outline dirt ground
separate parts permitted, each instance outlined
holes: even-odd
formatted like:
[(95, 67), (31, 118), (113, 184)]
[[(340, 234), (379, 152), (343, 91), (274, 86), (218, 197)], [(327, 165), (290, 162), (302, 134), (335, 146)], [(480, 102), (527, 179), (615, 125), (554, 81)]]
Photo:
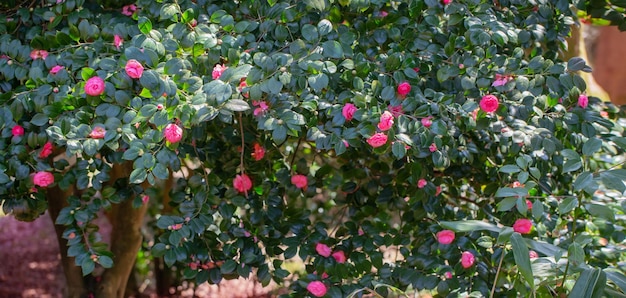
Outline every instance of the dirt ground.
[[(17, 221), (11, 216), (0, 216), (0, 297), (12, 298), (16, 297), (51, 298), (62, 297), (65, 282), (60, 261), (59, 249), (51, 219), (47, 214), (30, 223)], [(226, 280), (218, 285), (201, 284), (194, 289), (184, 285), (173, 291), (178, 293), (172, 297), (208, 297), (231, 298), (260, 297), (273, 297), (272, 286), (265, 288), (252, 280), (240, 279), (236, 280)], [(146, 297), (158, 297), (146, 291)]]

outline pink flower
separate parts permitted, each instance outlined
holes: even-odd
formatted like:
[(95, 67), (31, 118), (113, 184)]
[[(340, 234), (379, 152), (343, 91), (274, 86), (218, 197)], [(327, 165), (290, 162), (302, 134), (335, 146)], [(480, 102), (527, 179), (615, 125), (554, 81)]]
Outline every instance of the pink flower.
[(383, 18), (387, 16), (388, 16), (388, 12), (384, 11), (380, 11), (379, 14), (379, 16)]
[(41, 171), (42, 172), (37, 172), (33, 177), (33, 181), (34, 185), (42, 187), (46, 187), (53, 183), (54, 183), (54, 177), (52, 173)]
[(39, 154), (39, 158), (43, 159), (48, 157), (53, 151), (53, 146), (51, 142), (46, 142), (42, 148), (42, 149)]
[(331, 255), (332, 251), (328, 245), (321, 243), (318, 242), (315, 247), (316, 252), (320, 255), (324, 257), (328, 257)]
[(437, 151), (437, 149), (438, 149), (436, 144), (434, 143), (433, 143), (429, 146), (429, 150), (431, 153)]
[(90, 137), (94, 139), (104, 139), (106, 132), (105, 128), (101, 126), (95, 126), (89, 136)]
[(215, 66), (212, 71), (212, 76), (213, 80), (219, 79), (224, 71), (229, 68), (219, 64)]
[(453, 276), (452, 272), (448, 271), (444, 273), (444, 275), (446, 279), (451, 279)]
[(400, 115), (404, 114), (403, 111), (402, 106), (400, 105), (396, 106), (388, 105), (387, 109), (390, 111), (393, 116), (397, 118)]
[(323, 297), (327, 292), (327, 287), (320, 281), (312, 281), (307, 285), (307, 289), (313, 296), (318, 297)]
[(442, 191), (442, 187), (439, 185), (437, 186), (436, 187), (436, 191), (435, 196), (439, 196), (440, 195)]
[(538, 253), (537, 252), (533, 250), (529, 250), (529, 258), (531, 259), (535, 259), (539, 257)]
[(462, 253), (461, 260), (461, 264), (463, 268), (467, 269), (473, 266), (475, 259), (474, 255), (470, 252), (468, 251), (466, 251)]
[(530, 210), (532, 209), (533, 204), (530, 200), (526, 200), (527, 209)]
[(426, 180), (422, 178), (423, 179), (419, 179), (417, 185), (419, 189), (420, 187), (420, 189), (425, 187), (427, 185), (427, 181)]
[(253, 112), (254, 116), (257, 116), (262, 114), (269, 109), (269, 107), (265, 101), (253, 101), (253, 106), (258, 106)]
[(392, 127), (394, 123), (394, 117), (391, 112), (387, 111), (386, 111), (380, 116), (380, 120), (378, 124), (378, 128), (383, 131), (389, 130)]
[(49, 73), (53, 75), (57, 74), (60, 70), (64, 69), (64, 67), (59, 65), (56, 65), (50, 69)]
[(12, 129), (12, 135), (15, 137), (23, 136), (25, 133), (25, 131), (23, 127), (19, 125), (16, 124)]
[(173, 123), (169, 123), (165, 128), (163, 132), (165, 138), (169, 143), (173, 144), (178, 142), (182, 139), (183, 135), (183, 128), (178, 125)]
[(308, 185), (307, 176), (299, 174), (295, 175), (294, 174), (291, 178), (291, 183), (295, 185), (298, 188), (302, 189), (306, 189), (307, 185)]
[(45, 60), (48, 55), (48, 52), (45, 50), (41, 50), (35, 49), (31, 51), (30, 56), (32, 60), (40, 59)]
[(494, 82), (492, 84), (493, 87), (503, 86), (504, 85), (512, 79), (512, 77), (507, 75), (496, 74)]
[(367, 139), (367, 143), (373, 147), (375, 148), (380, 147), (386, 144), (388, 139), (387, 135), (386, 135), (383, 133), (376, 133)]
[(252, 182), (250, 178), (244, 173), (245, 174), (237, 175), (236, 176), (233, 182), (233, 186), (238, 192), (243, 193), (247, 193), (252, 187)]
[(122, 11), (121, 13), (127, 16), (132, 16), (135, 11), (137, 10), (137, 6), (135, 4), (131, 4), (122, 7)]
[(337, 263), (341, 263), (341, 264), (345, 263), (347, 259), (344, 252), (341, 250), (339, 250), (332, 253), (332, 257), (336, 260)]
[(585, 109), (588, 105), (588, 96), (584, 94), (580, 94), (578, 98), (578, 104), (581, 108)]
[(123, 38), (119, 35), (115, 34), (117, 35), (114, 35), (114, 40), (113, 42), (115, 47), (119, 50), (121, 45), (123, 42)]
[(411, 86), (408, 82), (404, 82), (400, 84), (399, 84), (397, 88), (398, 95), (405, 96), (411, 91)]
[(92, 96), (99, 96), (103, 94), (105, 89), (105, 83), (103, 79), (97, 76), (96, 76), (89, 78), (85, 84), (85, 85), (84, 89), (86, 94)]
[(424, 127), (429, 128), (432, 126), (432, 119), (431, 121), (432, 116), (428, 116), (430, 117), (423, 118), (421, 119), (421, 123)]
[(443, 230), (441, 231), (440, 231), (436, 234), (437, 240), (440, 244), (442, 244), (446, 245), (450, 244), (454, 241), (455, 237), (455, 233), (453, 231), (449, 230)]
[(238, 88), (239, 92), (243, 94), (241, 95), (245, 98), (247, 98), (249, 97), (249, 93), (247, 92), (242, 92), (244, 91), (242, 90), (248, 86), (246, 80), (245, 76), (244, 78), (241, 78)]
[(254, 152), (251, 153), (251, 156), (257, 161), (262, 160), (265, 154), (265, 152), (266, 152), (264, 147), (257, 143), (254, 143)]
[(342, 109), (342, 114), (347, 121), (348, 121), (352, 120), (354, 115), (357, 110), (356, 106), (355, 105), (351, 103), (346, 103)]
[(511, 187), (516, 188), (525, 186), (518, 181), (514, 181), (511, 185)]
[(138, 79), (141, 78), (142, 74), (143, 74), (144, 68), (141, 63), (134, 59), (129, 59), (131, 60), (128, 60), (125, 66), (125, 70), (128, 76), (134, 79)]
[(492, 95), (486, 95), (484, 96), (483, 96), (479, 104), (481, 109), (487, 113), (491, 113), (496, 111), (499, 105), (498, 99), (496, 96)]
[(451, 3), (453, 1), (451, 0), (442, 0), (442, 3), (445, 5), (447, 5)]
[(513, 225), (513, 230), (521, 234), (527, 234), (531, 232), (532, 228), (532, 223), (530, 220), (526, 219), (517, 219)]
[(142, 198), (142, 203), (145, 204), (149, 201), (150, 197), (148, 195), (144, 195)]

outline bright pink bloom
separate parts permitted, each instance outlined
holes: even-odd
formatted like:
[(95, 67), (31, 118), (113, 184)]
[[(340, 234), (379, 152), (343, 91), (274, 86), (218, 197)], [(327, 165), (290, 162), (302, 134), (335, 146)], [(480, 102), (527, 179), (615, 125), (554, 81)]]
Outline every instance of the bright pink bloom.
[(453, 275), (450, 271), (446, 271), (444, 275), (446, 279), (450, 279), (454, 276)]
[(427, 181), (426, 180), (422, 178), (423, 179), (419, 179), (417, 185), (419, 189), (420, 187), (420, 189), (425, 187), (427, 185)]
[(355, 105), (351, 103), (346, 103), (342, 109), (342, 114), (347, 121), (348, 121), (352, 120), (354, 115), (357, 110), (356, 106)]
[(253, 112), (254, 116), (257, 116), (262, 114), (269, 109), (269, 107), (265, 101), (253, 101), (253, 106), (258, 106)]
[(433, 143), (429, 146), (429, 150), (431, 153), (437, 151), (437, 149), (438, 149), (436, 144), (434, 143)]
[(298, 188), (302, 189), (306, 189), (307, 185), (308, 185), (307, 176), (299, 174), (295, 175), (294, 174), (291, 178), (291, 183), (295, 185)]
[(257, 161), (262, 160), (265, 154), (265, 152), (266, 152), (264, 147), (257, 143), (254, 143), (254, 152), (251, 153), (251, 156)]
[(137, 10), (137, 6), (135, 4), (131, 4), (122, 7), (122, 11), (121, 13), (127, 16), (132, 16), (135, 11)]
[(400, 115), (404, 114), (403, 110), (401, 105), (396, 106), (388, 105), (387, 109), (390, 111), (393, 116), (397, 118)]
[(578, 104), (581, 108), (585, 109), (588, 105), (588, 96), (584, 94), (580, 94), (578, 98)]
[(387, 16), (388, 16), (388, 12), (384, 11), (380, 11), (379, 14), (379, 16), (383, 18)]
[(119, 50), (121, 45), (123, 42), (123, 38), (119, 35), (115, 34), (117, 35), (114, 35), (114, 42), (113, 42), (115, 47)]
[(340, 250), (338, 250), (332, 253), (332, 257), (336, 260), (337, 263), (345, 263), (347, 259), (345, 255), (344, 251)]
[(442, 3), (445, 5), (447, 5), (451, 3), (453, 1), (451, 0), (442, 0)]
[(325, 244), (321, 243), (318, 242), (315, 247), (316, 252), (320, 255), (324, 257), (328, 257), (331, 255), (332, 251), (330, 247)]
[(538, 253), (536, 251), (532, 250), (530, 250), (529, 253), (529, 258), (531, 259), (535, 259), (539, 257)]
[(432, 116), (428, 116), (430, 117), (423, 118), (421, 119), (421, 123), (424, 127), (429, 128), (432, 126), (432, 119), (431, 121)]
[(521, 234), (527, 234), (531, 232), (532, 228), (532, 221), (531, 221), (527, 219), (517, 219), (513, 225), (513, 230)]
[(149, 201), (150, 197), (148, 195), (144, 195), (142, 198), (142, 203), (145, 204)]
[(394, 122), (394, 117), (391, 112), (387, 111), (386, 111), (380, 116), (380, 120), (378, 124), (378, 128), (382, 131), (384, 131), (388, 130), (393, 126)]
[(398, 95), (405, 96), (411, 91), (411, 86), (408, 82), (404, 82), (400, 84), (399, 84), (397, 88)]
[(244, 78), (241, 78), (238, 88), (239, 92), (241, 93), (244, 98), (248, 98), (249, 97), (249, 93), (247, 92), (242, 92), (244, 91), (242, 90), (248, 86), (246, 80), (245, 76)]
[(492, 84), (493, 87), (503, 86), (504, 85), (511, 80), (512, 80), (512, 77), (508, 75), (505, 75), (497, 74), (496, 73), (494, 82)]
[(237, 175), (236, 176), (233, 182), (233, 185), (236, 190), (241, 193), (247, 193), (252, 187), (252, 182), (250, 178), (244, 173), (245, 174)]
[(532, 209), (533, 204), (530, 200), (526, 200), (527, 209), (530, 210)]
[(367, 143), (373, 147), (375, 148), (380, 147), (386, 144), (388, 139), (387, 135), (386, 135), (383, 133), (376, 133), (367, 139)]
[(95, 126), (89, 136), (90, 137), (94, 139), (104, 139), (106, 132), (105, 128), (101, 126)]
[(442, 187), (439, 185), (437, 186), (436, 187), (436, 191), (435, 196), (439, 196), (440, 195), (442, 191)]
[(496, 111), (499, 105), (498, 99), (496, 96), (492, 95), (486, 95), (484, 96), (483, 96), (479, 104), (481, 109), (487, 113), (491, 113)]
[(30, 56), (32, 60), (40, 59), (45, 60), (48, 55), (48, 52), (45, 50), (41, 50), (35, 49), (31, 51)]
[(473, 254), (471, 252), (467, 251), (466, 251), (462, 253), (461, 260), (461, 264), (463, 268), (467, 269), (473, 266), (475, 262), (475, 258)]
[(178, 125), (173, 123), (169, 123), (165, 128), (163, 132), (165, 138), (168, 142), (173, 144), (178, 142), (182, 139), (183, 135), (183, 128)]
[(442, 244), (446, 245), (450, 244), (454, 241), (455, 237), (455, 233), (453, 231), (449, 230), (443, 230), (441, 231), (440, 231), (436, 234), (437, 240), (440, 244)]
[(325, 284), (320, 281), (312, 281), (307, 285), (307, 289), (313, 296), (318, 297), (322, 297), (326, 294), (328, 289), (327, 288)]
[(510, 185), (514, 188), (523, 187), (523, 186), (519, 181), (515, 181)]
[(142, 74), (143, 74), (144, 68), (141, 63), (134, 59), (129, 59), (131, 60), (128, 60), (125, 66), (125, 70), (127, 74), (130, 78), (137, 79), (141, 78)]
[(12, 129), (12, 135), (15, 137), (23, 136), (25, 133), (25, 132), (24, 128), (20, 125), (18, 125), (16, 124)]
[(39, 158), (43, 159), (48, 157), (53, 151), (53, 146), (51, 142), (46, 142), (42, 148), (42, 149), (39, 154)]
[(92, 96), (99, 96), (103, 94), (105, 90), (105, 83), (103, 79), (97, 76), (96, 76), (89, 78), (85, 84), (85, 85), (84, 89), (86, 94)]
[(213, 80), (219, 79), (224, 71), (229, 67), (226, 67), (226, 66), (218, 64), (217, 66), (216, 64), (212, 71), (212, 76)]
[(42, 187), (46, 187), (53, 183), (54, 183), (54, 178), (53, 174), (49, 172), (42, 171), (34, 174), (33, 179), (33, 181), (34, 185)]
[(49, 73), (53, 75), (57, 74), (60, 70), (64, 69), (64, 67), (59, 65), (56, 65), (50, 69)]

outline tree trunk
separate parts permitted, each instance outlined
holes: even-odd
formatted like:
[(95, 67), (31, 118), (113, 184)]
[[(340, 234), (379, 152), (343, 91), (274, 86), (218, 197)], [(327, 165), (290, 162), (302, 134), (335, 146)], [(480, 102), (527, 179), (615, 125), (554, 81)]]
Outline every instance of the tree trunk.
[[(66, 287), (64, 297), (71, 298), (77, 298), (86, 297), (88, 293), (83, 277), (81, 267), (75, 265), (75, 258), (67, 256), (67, 240), (62, 237), (65, 227), (63, 226), (54, 224), (56, 235), (61, 256), (61, 261), (66, 281)], [(48, 208), (49, 214), (53, 222), (54, 223), (60, 212), (63, 208), (67, 206), (67, 197), (73, 193), (73, 188), (71, 188), (66, 191), (61, 190), (58, 185), (47, 189)]]
[(593, 54), (592, 58), (594, 69), (593, 73), (599, 85), (605, 89), (612, 102), (617, 105), (622, 105), (626, 104), (626, 88), (622, 85), (626, 80), (626, 73), (622, 50), (626, 45), (626, 33), (620, 32), (616, 26), (605, 26), (603, 27), (597, 27), (598, 35), (593, 45)]

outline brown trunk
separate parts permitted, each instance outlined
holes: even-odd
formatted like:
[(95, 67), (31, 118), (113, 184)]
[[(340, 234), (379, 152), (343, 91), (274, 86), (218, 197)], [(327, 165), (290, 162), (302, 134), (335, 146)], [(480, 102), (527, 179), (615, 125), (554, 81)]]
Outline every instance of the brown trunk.
[(593, 46), (594, 48), (592, 60), (594, 68), (593, 74), (599, 84), (605, 89), (613, 103), (617, 105), (622, 105), (626, 104), (626, 89), (622, 86), (626, 80), (625, 64), (622, 54), (622, 50), (626, 45), (626, 33), (620, 32), (616, 26), (597, 27), (598, 35)]
[[(67, 256), (67, 240), (62, 237), (65, 227), (60, 225), (54, 225), (61, 256), (61, 261), (66, 281), (66, 287), (64, 297), (73, 298), (87, 297), (87, 291), (82, 274), (81, 267), (75, 265), (75, 258)], [(74, 190), (71, 188), (65, 191), (62, 190), (57, 186), (47, 189), (48, 208), (49, 214), (53, 222), (54, 222), (63, 208), (67, 206), (67, 197), (71, 195)]]

